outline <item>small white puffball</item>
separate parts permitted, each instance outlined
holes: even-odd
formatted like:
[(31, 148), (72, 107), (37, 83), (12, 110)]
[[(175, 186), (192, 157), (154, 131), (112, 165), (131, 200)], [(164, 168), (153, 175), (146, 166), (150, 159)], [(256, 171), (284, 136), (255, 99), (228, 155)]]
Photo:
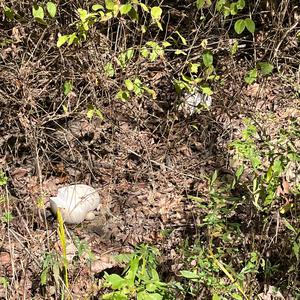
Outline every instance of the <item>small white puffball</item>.
[(85, 220), (90, 214), (94, 210), (99, 206), (100, 202), (100, 197), (97, 191), (92, 187), (87, 185), (81, 184), (77, 184), (64, 187), (58, 189), (58, 193), (56, 197), (50, 197), (50, 208), (55, 215), (59, 207), (63, 218), (65, 223), (74, 224), (78, 224)]

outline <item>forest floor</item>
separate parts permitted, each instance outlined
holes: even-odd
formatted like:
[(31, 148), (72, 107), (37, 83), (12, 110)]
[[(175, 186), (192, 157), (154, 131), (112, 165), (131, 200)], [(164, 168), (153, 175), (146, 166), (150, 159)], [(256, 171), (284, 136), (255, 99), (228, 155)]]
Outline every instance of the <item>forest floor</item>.
[[(114, 99), (119, 82), (106, 76), (103, 70), (103, 61), (114, 61), (113, 51), (107, 54), (106, 47), (110, 42), (106, 35), (97, 33), (80, 47), (57, 48), (52, 29), (21, 22), (7, 25), (3, 21), (0, 33), (1, 40), (0, 65), (0, 169), (8, 182), (0, 187), (0, 278), (8, 280), (9, 284), (0, 286), (0, 299), (56, 299), (55, 281), (48, 280), (46, 287), (40, 285), (46, 255), (53, 251), (61, 251), (59, 238), (56, 233), (57, 222), (49, 210), (49, 197), (56, 195), (58, 188), (69, 184), (82, 183), (93, 186), (99, 193), (101, 200), (100, 214), (94, 220), (66, 226), (68, 258), (72, 259), (78, 251), (78, 240), (86, 252), (69, 267), (69, 283), (73, 299), (100, 297), (97, 279), (101, 279), (104, 271), (111, 272), (121, 267), (112, 257), (117, 254), (132, 252), (135, 246), (142, 243), (154, 246), (160, 250), (159, 267), (162, 278), (167, 281), (178, 277), (180, 270), (186, 268), (183, 253), (185, 243), (199, 239), (203, 233), (198, 226), (205, 216), (205, 210), (189, 197), (209, 198), (209, 179), (216, 169), (221, 182), (234, 175), (233, 150), (228, 145), (240, 137), (245, 127), (244, 118), (252, 118), (270, 139), (276, 138), (279, 129), (286, 130), (299, 123), (300, 113), (299, 86), (299, 41), (292, 40), (293, 34), (286, 36), (287, 44), (280, 48), (280, 65), (275, 66), (279, 71), (248, 86), (243, 80), (249, 65), (246, 55), (234, 60), (228, 52), (216, 49), (216, 69), (222, 77), (222, 84), (215, 84), (211, 106), (193, 114), (177, 108), (179, 98), (172, 85), (173, 74), (183, 61), (173, 56), (162, 57), (153, 63), (139, 57), (126, 75), (138, 73), (143, 80), (157, 95), (156, 99), (144, 96), (130, 98), (127, 102)], [(287, 231), (276, 211), (264, 226), (269, 227), (267, 232), (258, 223), (253, 211), (241, 209), (235, 212), (234, 220), (243, 227), (243, 241), (234, 246), (242, 253), (249, 243), (256, 241), (258, 250), (277, 258), (280, 271), (267, 283), (275, 287), (287, 270), (283, 269), (286, 252), (282, 255), (283, 241), (279, 236)], [(299, 212), (299, 201), (287, 191), (278, 207), (290, 201), (294, 203), (295, 212)], [(264, 278), (256, 277), (257, 294), (264, 292), (265, 284)], [(91, 106), (100, 110), (101, 114), (88, 119), (86, 110)], [(62, 92), (65, 80), (71, 81), (74, 89), (66, 95)], [(269, 39), (261, 34), (261, 40), (257, 37), (257, 50)], [(298, 216), (291, 212), (286, 218), (298, 222)], [(294, 274), (295, 285), (299, 287), (299, 276)], [(284, 299), (292, 299), (287, 288)], [(4, 39), (11, 39), (11, 43), (5, 44)]]

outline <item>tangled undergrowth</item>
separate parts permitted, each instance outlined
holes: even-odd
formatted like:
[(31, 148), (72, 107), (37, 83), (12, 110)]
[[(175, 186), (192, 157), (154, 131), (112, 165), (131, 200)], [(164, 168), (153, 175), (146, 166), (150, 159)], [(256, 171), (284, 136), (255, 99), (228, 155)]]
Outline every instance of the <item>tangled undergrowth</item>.
[[(300, 299), (299, 270), (300, 241), (299, 236), (299, 172), (299, 120), (300, 114), (299, 49), (300, 33), (298, 1), (249, 0), (125, 1), (22, 1), (7, 0), (0, 2), (0, 233), (0, 299)], [(101, 213), (95, 220), (75, 226), (64, 226), (62, 218), (54, 219), (49, 210), (49, 196), (54, 195), (59, 187), (71, 183), (92, 184), (100, 193), (102, 204)]]

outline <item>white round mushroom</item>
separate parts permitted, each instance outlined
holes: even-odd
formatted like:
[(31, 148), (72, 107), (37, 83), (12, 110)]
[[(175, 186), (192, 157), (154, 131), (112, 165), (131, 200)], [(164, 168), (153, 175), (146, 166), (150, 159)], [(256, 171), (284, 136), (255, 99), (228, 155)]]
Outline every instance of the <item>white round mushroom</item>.
[(64, 187), (58, 189), (58, 193), (56, 197), (50, 197), (50, 208), (55, 215), (59, 207), (63, 218), (65, 223), (74, 224), (78, 224), (87, 219), (93, 219), (93, 211), (97, 209), (100, 203), (100, 197), (97, 191), (93, 187), (83, 184), (77, 184)]

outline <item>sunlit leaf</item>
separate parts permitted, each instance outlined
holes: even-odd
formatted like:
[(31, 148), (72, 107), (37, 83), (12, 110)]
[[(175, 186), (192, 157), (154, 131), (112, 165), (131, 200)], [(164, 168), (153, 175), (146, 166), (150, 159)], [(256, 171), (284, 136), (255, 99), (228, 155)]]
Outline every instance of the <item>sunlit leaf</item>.
[(44, 11), (42, 7), (37, 5), (33, 5), (32, 7), (32, 11), (33, 17), (37, 19), (44, 20)]
[(192, 279), (196, 279), (200, 277), (195, 273), (187, 270), (183, 270), (181, 271), (180, 272), (181, 276), (183, 276), (185, 278)]
[(14, 17), (14, 12), (10, 7), (6, 6), (4, 8), (4, 12), (6, 19), (9, 19), (7, 20), (12, 21)]
[(175, 33), (179, 36), (182, 43), (182, 44), (186, 46), (187, 45), (187, 41), (186, 40), (180, 33), (181, 32), (176, 31)]
[(209, 87), (205, 86), (201, 86), (201, 89), (203, 93), (209, 96), (211, 96), (213, 93), (212, 89)]
[(48, 12), (50, 16), (50, 17), (54, 18), (56, 16), (57, 8), (55, 3), (51, 2), (47, 2), (46, 7)]
[(241, 34), (244, 31), (245, 27), (245, 21), (242, 19), (240, 19), (236, 21), (234, 25), (234, 28), (237, 34)]
[(144, 11), (149, 12), (149, 10), (148, 6), (147, 6), (143, 3), (140, 2), (139, 4)]
[(246, 83), (251, 84), (257, 79), (257, 70), (255, 69), (253, 69), (249, 71), (245, 77), (245, 79), (244, 77)]
[(151, 15), (154, 20), (160, 20), (162, 14), (162, 10), (159, 6), (155, 6), (151, 8)]
[(111, 0), (105, 0), (105, 6), (107, 10), (114, 10), (115, 5), (115, 1)]
[(115, 71), (113, 66), (111, 62), (108, 62), (104, 67), (105, 74), (109, 77), (113, 77), (115, 75)]
[(132, 8), (132, 5), (129, 3), (125, 4), (120, 6), (120, 11), (121, 15), (127, 14)]
[(212, 51), (205, 51), (203, 55), (202, 54), (202, 59), (205, 66), (208, 67), (212, 65), (213, 63), (213, 56), (211, 52)]
[(66, 97), (72, 90), (73, 88), (73, 85), (71, 81), (65, 81), (63, 87), (63, 91)]
[(245, 6), (245, 0), (238, 0), (237, 4), (237, 8), (240, 10), (244, 8)]
[(258, 65), (260, 67), (260, 71), (262, 74), (263, 75), (267, 75), (271, 74), (274, 68), (273, 64), (272, 64), (268, 62), (259, 62)]
[(94, 4), (92, 7), (92, 10), (95, 11), (104, 10), (104, 7), (102, 5), (98, 4)]
[(249, 18), (246, 18), (244, 21), (246, 27), (249, 32), (253, 34), (255, 31), (255, 24), (253, 20)]
[(62, 35), (58, 37), (57, 45), (58, 49), (60, 47), (68, 41), (69, 37), (69, 35)]

